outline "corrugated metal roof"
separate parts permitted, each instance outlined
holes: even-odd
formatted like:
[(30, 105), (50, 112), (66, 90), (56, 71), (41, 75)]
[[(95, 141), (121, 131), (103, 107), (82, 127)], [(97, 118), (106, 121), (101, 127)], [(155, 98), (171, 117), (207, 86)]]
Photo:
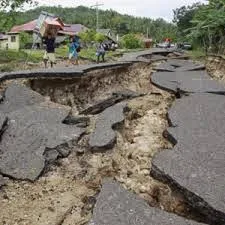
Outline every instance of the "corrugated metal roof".
[(66, 33), (77, 34), (87, 30), (88, 28), (81, 24), (65, 24), (63, 29), (64, 30), (60, 32), (64, 33), (62, 32)]
[(31, 32), (33, 31), (36, 25), (37, 20), (32, 20), (34, 21), (31, 21), (22, 25), (16, 26), (15, 26), (9, 31), (12, 32), (25, 32), (23, 31)]
[[(63, 34), (74, 35), (87, 30), (88, 28), (81, 24), (65, 24), (61, 31), (59, 33)], [(37, 20), (34, 20), (22, 25), (16, 26), (13, 27), (10, 32), (31, 32), (35, 30)], [(50, 24), (54, 23), (54, 25), (58, 25), (63, 24), (59, 22), (61, 21), (53, 20), (46, 20), (47, 23)]]

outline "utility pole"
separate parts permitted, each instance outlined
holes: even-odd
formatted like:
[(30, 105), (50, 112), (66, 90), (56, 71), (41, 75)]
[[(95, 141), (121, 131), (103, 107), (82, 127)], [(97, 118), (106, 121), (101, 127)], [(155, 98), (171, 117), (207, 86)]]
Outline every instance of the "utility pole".
[(99, 28), (99, 6), (103, 6), (105, 4), (99, 4), (97, 1), (96, 4), (90, 7), (93, 8), (95, 7), (96, 9), (96, 32)]

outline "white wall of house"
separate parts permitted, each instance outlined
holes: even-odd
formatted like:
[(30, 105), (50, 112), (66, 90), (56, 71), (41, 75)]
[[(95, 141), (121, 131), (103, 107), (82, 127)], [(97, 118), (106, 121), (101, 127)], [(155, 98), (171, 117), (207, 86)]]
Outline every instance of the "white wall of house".
[(19, 50), (20, 46), (20, 39), (19, 34), (8, 34), (8, 48), (11, 49), (15, 50)]

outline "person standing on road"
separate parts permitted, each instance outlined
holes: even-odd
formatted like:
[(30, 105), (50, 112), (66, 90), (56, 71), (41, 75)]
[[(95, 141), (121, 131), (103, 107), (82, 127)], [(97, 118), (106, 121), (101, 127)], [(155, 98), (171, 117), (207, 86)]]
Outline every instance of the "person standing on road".
[(97, 49), (96, 55), (97, 57), (97, 63), (99, 63), (100, 59), (101, 56), (102, 58), (102, 62), (106, 61), (105, 60), (104, 56), (105, 58), (105, 49), (103, 43), (100, 43)]
[(52, 68), (55, 63), (55, 37), (53, 37), (51, 33), (48, 33), (47, 37), (43, 39), (43, 43), (46, 44), (46, 50), (44, 54), (43, 61), (44, 59), (45, 68), (47, 68), (47, 62), (50, 61), (51, 67)]
[(74, 65), (78, 65), (78, 53), (77, 49), (79, 48), (79, 44), (76, 40), (75, 42), (72, 36), (70, 39), (69, 46), (69, 58), (70, 62)]

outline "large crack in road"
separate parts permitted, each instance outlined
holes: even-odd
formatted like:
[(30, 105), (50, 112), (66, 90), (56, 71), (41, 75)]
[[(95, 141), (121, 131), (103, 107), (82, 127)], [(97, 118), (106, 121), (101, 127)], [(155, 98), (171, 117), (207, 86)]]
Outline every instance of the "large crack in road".
[[(4, 225), (74, 225), (83, 225), (88, 224), (103, 225), (95, 221), (101, 218), (99, 208), (104, 200), (104, 195), (108, 196), (108, 204), (102, 211), (108, 213), (107, 208), (115, 198), (115, 204), (119, 204), (116, 195), (121, 196), (127, 203), (123, 202), (125, 209), (127, 204), (130, 200), (130, 211), (133, 203), (145, 208), (147, 203), (150, 207), (146, 212), (149, 216), (133, 220), (134, 224), (157, 224), (160, 219), (168, 224), (198, 224), (193, 221), (205, 221), (200, 211), (196, 213), (184, 194), (171, 186), (163, 178), (161, 183), (156, 175), (150, 176), (150, 169), (153, 157), (163, 149), (169, 149), (173, 147), (171, 143), (161, 135), (168, 127), (167, 113), (175, 99), (177, 88), (171, 89), (176, 93), (170, 93), (162, 90), (151, 84), (152, 73), (158, 64), (151, 64), (149, 59), (166, 60), (167, 52), (160, 50), (155, 57), (149, 57), (150, 51), (140, 54), (148, 57), (133, 56), (129, 58), (130, 62), (139, 57), (142, 62), (132, 64), (126, 63), (111, 67), (107, 66), (84, 72), (82, 76), (63, 77), (52, 78), (43, 77), (43, 70), (41, 74), (42, 78), (35, 78), (24, 79), (24, 72), (19, 73), (23, 79), (19, 79), (15, 82), (6, 81), (1, 84), (1, 89), (7, 92), (7, 88), (24, 85), (21, 89), (33, 90), (32, 95), (37, 95), (38, 101), (35, 106), (29, 105), (30, 99), (25, 93), (25, 99), (18, 97), (20, 103), (16, 104), (3, 92), (3, 102), (0, 106), (5, 109), (4, 103), (9, 109), (6, 113), (10, 121), (16, 121), (24, 116), (24, 121), (32, 119), (32, 124), (38, 123), (38, 116), (33, 119), (33, 111), (41, 117), (37, 107), (55, 109), (60, 108), (64, 112), (59, 119), (50, 111), (52, 120), (46, 115), (42, 128), (49, 131), (40, 135), (48, 138), (45, 150), (41, 150), (44, 163), (43, 167), (36, 176), (30, 176), (30, 169), (21, 176), (20, 160), (10, 168), (11, 172), (0, 170), (5, 177), (0, 177), (6, 185), (1, 187), (0, 196), (0, 201), (2, 208), (0, 219)], [(133, 197), (118, 188), (117, 184), (106, 183), (101, 191), (102, 184), (107, 177), (123, 185), (121, 187), (135, 194), (146, 202), (135, 203)], [(118, 221), (110, 222), (110, 214), (113, 218), (115, 213), (119, 213), (110, 206), (110, 213), (107, 225), (117, 225)], [(71, 135), (74, 126), (81, 131), (75, 140)], [(69, 127), (70, 131), (63, 140), (67, 145), (61, 145), (62, 141), (61, 136)], [(116, 194), (110, 198), (110, 193), (107, 192), (112, 186)], [(128, 220), (121, 215), (121, 223), (132, 224)], [(153, 212), (159, 215), (147, 223)], [(23, 151), (23, 147), (17, 147), (26, 157), (29, 152)], [(51, 128), (52, 121), (57, 121), (57, 127)], [(56, 138), (57, 146), (49, 137), (49, 133), (52, 139)], [(26, 118), (26, 109), (32, 116)], [(19, 75), (11, 74), (3, 76), (13, 77)], [(0, 165), (5, 168), (8, 164), (4, 162)], [(19, 181), (6, 177), (13, 177), (24, 181)], [(141, 216), (143, 212), (139, 211), (136, 216)], [(185, 91), (189, 88), (184, 82)], [(14, 149), (17, 142), (9, 148)], [(25, 180), (36, 180), (32, 183)], [(199, 65), (193, 66), (199, 70)], [(29, 137), (29, 132), (23, 134)], [(31, 166), (35, 164), (28, 160)], [(154, 211), (151, 207), (158, 208)], [(14, 157), (12, 152), (10, 159)], [(166, 214), (165, 211), (174, 214)], [(183, 217), (192, 220), (184, 220)], [(172, 57), (177, 56), (170, 53)], [(185, 64), (185, 61), (178, 61)], [(163, 85), (167, 84), (163, 80)], [(6, 154), (6, 159), (10, 158)]]

